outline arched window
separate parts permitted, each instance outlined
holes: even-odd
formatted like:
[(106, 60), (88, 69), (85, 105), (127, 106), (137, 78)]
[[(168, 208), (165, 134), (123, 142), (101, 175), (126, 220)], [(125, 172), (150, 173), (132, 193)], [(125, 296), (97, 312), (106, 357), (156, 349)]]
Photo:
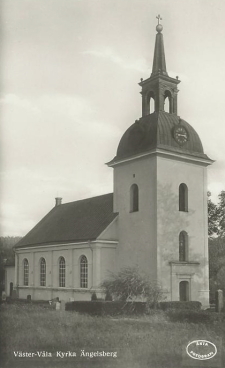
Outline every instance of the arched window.
[(83, 288), (87, 288), (88, 286), (88, 264), (86, 256), (82, 255), (80, 261), (80, 287)]
[(164, 99), (164, 111), (170, 113), (174, 112), (172, 110), (172, 99), (171, 92), (167, 90), (166, 92), (165, 90)]
[(179, 211), (188, 212), (188, 188), (186, 184), (182, 183), (179, 187)]
[(153, 113), (155, 110), (155, 99), (154, 92), (152, 91), (148, 93), (147, 98), (147, 115)]
[(65, 272), (66, 268), (65, 261), (64, 257), (60, 257), (59, 262), (59, 287), (65, 287)]
[(179, 289), (180, 301), (189, 301), (189, 282), (187, 281), (181, 281), (179, 284)]
[(139, 209), (139, 190), (137, 184), (133, 184), (130, 189), (130, 212), (137, 212)]
[(184, 261), (188, 261), (188, 236), (186, 232), (185, 231), (181, 231), (179, 235), (179, 261), (184, 262)]
[(151, 114), (155, 112), (155, 101), (153, 97), (150, 98), (149, 107), (149, 113)]
[(168, 97), (166, 97), (164, 101), (164, 111), (168, 113), (170, 112), (170, 102)]
[(46, 286), (46, 262), (44, 258), (41, 258), (40, 263), (40, 286)]
[(27, 286), (28, 286), (29, 282), (29, 264), (27, 259), (24, 259), (23, 263), (24, 277), (24, 285)]

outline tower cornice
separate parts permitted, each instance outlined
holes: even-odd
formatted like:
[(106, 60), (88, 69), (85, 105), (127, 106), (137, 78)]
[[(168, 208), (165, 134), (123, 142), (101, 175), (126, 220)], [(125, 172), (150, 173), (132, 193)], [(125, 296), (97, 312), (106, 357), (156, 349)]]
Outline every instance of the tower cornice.
[(141, 153), (128, 157), (116, 160), (114, 159), (106, 164), (110, 167), (114, 167), (125, 163), (143, 158), (147, 156), (159, 156), (171, 159), (173, 159), (181, 161), (185, 161), (191, 163), (200, 165), (205, 166), (211, 165), (215, 161), (211, 159), (207, 156), (203, 157), (187, 154), (173, 152), (165, 149), (163, 148), (156, 148), (158, 149), (149, 150), (151, 151)]
[(167, 82), (170, 82), (177, 85), (181, 82), (178, 78), (174, 78), (160, 74), (159, 72), (158, 74), (157, 74), (146, 79), (145, 80), (141, 80), (141, 82), (137, 83), (142, 87), (148, 85), (149, 83), (153, 83), (160, 80), (163, 80)]

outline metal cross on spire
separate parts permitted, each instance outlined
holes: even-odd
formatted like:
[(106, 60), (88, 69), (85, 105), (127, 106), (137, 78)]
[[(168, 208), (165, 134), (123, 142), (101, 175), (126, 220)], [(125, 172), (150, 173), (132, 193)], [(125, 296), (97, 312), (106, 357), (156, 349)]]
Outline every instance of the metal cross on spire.
[(161, 16), (160, 18), (160, 13), (158, 16), (155, 17), (158, 19), (158, 26), (161, 19), (162, 20)]

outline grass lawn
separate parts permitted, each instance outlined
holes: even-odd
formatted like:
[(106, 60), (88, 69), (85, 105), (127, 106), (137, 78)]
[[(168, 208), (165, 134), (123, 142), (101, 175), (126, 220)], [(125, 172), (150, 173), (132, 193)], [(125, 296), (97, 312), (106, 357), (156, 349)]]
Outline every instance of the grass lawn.
[[(108, 317), (93, 317), (79, 314), (75, 312), (56, 311), (40, 305), (32, 304), (6, 304), (1, 306), (1, 362), (0, 367), (77, 367), (87, 368), (92, 367), (145, 368), (180, 368), (182, 364), (182, 351), (185, 355), (185, 349), (188, 342), (197, 339), (202, 339), (214, 342), (225, 338), (225, 327), (222, 323), (203, 324), (171, 323), (163, 312), (154, 312), (149, 316), (127, 318), (123, 317), (114, 318)], [(83, 349), (85, 353), (101, 352), (115, 353), (116, 357), (100, 357), (80, 356)], [(48, 357), (15, 357), (14, 352), (33, 353), (41, 355), (44, 351), (46, 355), (53, 355)], [(56, 357), (57, 351), (61, 354), (69, 351), (76, 353), (76, 357)], [(225, 355), (225, 347), (222, 354)]]

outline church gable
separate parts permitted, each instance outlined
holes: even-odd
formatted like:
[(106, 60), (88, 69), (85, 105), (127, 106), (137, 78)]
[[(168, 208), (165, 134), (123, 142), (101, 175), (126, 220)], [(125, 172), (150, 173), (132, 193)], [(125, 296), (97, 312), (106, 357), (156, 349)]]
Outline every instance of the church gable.
[(118, 217), (116, 217), (103, 231), (98, 237), (97, 240), (118, 240)]

